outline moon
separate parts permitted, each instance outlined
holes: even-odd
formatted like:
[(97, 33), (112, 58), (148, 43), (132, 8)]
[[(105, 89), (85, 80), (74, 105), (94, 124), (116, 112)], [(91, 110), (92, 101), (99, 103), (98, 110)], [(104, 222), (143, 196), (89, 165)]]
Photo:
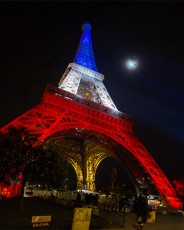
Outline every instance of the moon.
[(134, 59), (128, 59), (125, 64), (127, 69), (132, 70), (133, 70), (137, 69), (138, 65), (138, 61)]

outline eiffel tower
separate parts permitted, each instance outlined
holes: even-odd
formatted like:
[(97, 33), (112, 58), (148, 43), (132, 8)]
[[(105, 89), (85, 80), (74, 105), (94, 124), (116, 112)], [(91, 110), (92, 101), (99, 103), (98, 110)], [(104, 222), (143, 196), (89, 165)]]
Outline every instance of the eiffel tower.
[(32, 134), (37, 137), (38, 142), (46, 142), (54, 138), (56, 144), (66, 146), (74, 146), (73, 151), (67, 150), (66, 158), (75, 170), (77, 177), (77, 188), (85, 188), (93, 191), (96, 189), (95, 184), (95, 176), (98, 166), (103, 159), (109, 156), (114, 157), (126, 168), (138, 192), (140, 186), (145, 186), (157, 190), (161, 197), (171, 206), (175, 208), (181, 207), (181, 202), (170, 182), (147, 150), (134, 134), (133, 129), (134, 125), (131, 116), (121, 112), (117, 109), (106, 89), (103, 83), (104, 78), (103, 74), (99, 73), (96, 64), (92, 45), (91, 32), (91, 27), (89, 23), (85, 23), (82, 28), (83, 31), (75, 57), (72, 63), (69, 64), (59, 82), (58, 88), (49, 84), (45, 91), (41, 102), (36, 106), (3, 127), (2, 126), (1, 131), (7, 130), (10, 126), (14, 126), (15, 128), (24, 127)]

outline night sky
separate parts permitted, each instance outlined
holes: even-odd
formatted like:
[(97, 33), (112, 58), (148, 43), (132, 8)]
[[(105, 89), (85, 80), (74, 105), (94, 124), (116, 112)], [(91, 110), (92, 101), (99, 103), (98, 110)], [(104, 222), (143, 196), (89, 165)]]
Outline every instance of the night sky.
[[(0, 127), (8, 123), (40, 102), (45, 89), (48, 84), (57, 85), (68, 64), (73, 61), (82, 31), (82, 25), (88, 21), (92, 27), (91, 31), (96, 62), (98, 70), (105, 76), (104, 84), (108, 91), (118, 110), (133, 116), (135, 125), (134, 132), (148, 150), (169, 179), (184, 177), (184, 57), (184, 2), (135, 2), (131, 1), (125, 2), (115, 1), (80, 2), (76, 1), (72, 2), (44, 2), (0, 2), (0, 77), (1, 81), (0, 88), (0, 102), (1, 106)], [(140, 64), (135, 71), (129, 71), (124, 64), (128, 58), (136, 58)], [(107, 163), (106, 167), (109, 172), (115, 163)]]

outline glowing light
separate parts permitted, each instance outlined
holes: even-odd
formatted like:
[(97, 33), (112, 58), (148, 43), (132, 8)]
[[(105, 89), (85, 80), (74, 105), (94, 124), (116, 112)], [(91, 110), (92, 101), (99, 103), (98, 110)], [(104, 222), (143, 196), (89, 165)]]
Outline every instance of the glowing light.
[(138, 61), (137, 60), (129, 59), (126, 61), (126, 67), (130, 70), (135, 70), (138, 66)]
[(91, 26), (89, 23), (85, 23), (87, 24), (84, 24), (82, 30), (83, 28), (83, 33), (81, 37), (77, 52), (74, 59), (74, 63), (78, 64), (95, 71), (95, 72), (99, 72), (98, 71), (95, 60), (94, 55), (92, 43), (91, 32), (90, 34)]

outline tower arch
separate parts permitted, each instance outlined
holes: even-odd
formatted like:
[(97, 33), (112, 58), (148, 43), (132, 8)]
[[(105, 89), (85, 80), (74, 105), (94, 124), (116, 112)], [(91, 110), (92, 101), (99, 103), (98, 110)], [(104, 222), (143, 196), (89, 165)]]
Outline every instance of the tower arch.
[[(121, 163), (124, 168), (125, 168), (133, 183), (136, 191), (138, 192), (139, 185), (145, 185), (149, 187), (152, 191), (155, 186), (152, 179), (148, 177), (148, 173), (144, 172), (145, 170), (141, 163), (136, 158), (132, 153), (121, 144), (116, 141), (107, 135), (108, 131), (102, 133), (98, 132), (94, 129), (92, 130), (88, 130), (84, 128), (78, 128), (83, 126), (73, 122), (69, 125), (70, 129), (60, 130), (58, 125), (58, 131), (55, 133), (58, 133), (58, 139), (61, 144), (63, 139), (69, 139), (79, 148), (72, 148), (73, 152), (69, 149), (65, 150), (65, 158), (71, 163), (75, 170), (77, 175), (77, 189), (88, 189), (94, 191), (96, 190), (95, 181), (95, 176), (98, 166), (103, 159), (109, 156), (112, 156)], [(69, 143), (64, 142), (64, 146), (70, 146)], [(94, 141), (92, 148), (89, 146), (93, 143), (89, 141)], [(48, 135), (48, 139), (53, 137), (49, 136)], [(82, 156), (86, 157), (82, 160)], [(90, 144), (87, 144), (88, 140)], [(81, 148), (78, 147), (81, 146)]]

